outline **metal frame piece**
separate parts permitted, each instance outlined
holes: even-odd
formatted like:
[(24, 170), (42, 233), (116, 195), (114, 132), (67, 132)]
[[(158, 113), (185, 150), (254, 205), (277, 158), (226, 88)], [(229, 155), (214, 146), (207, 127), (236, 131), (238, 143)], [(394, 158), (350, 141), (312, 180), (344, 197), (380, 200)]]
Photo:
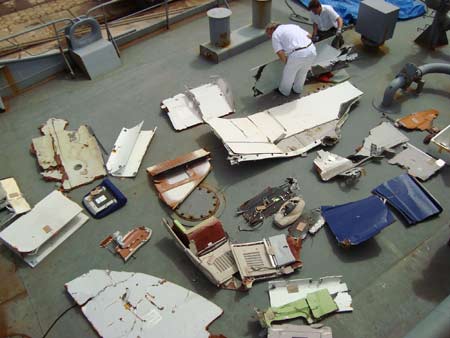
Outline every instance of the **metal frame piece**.
[(144, 121), (132, 128), (123, 128), (120, 133), (115, 143), (105, 167), (110, 175), (118, 177), (134, 177), (136, 176), (143, 158), (156, 131), (157, 127), (152, 130), (141, 130), (144, 122)]
[(321, 144), (334, 144), (338, 142), (340, 135), (340, 128), (347, 118), (349, 110), (359, 99), (363, 93), (347, 81), (319, 92), (243, 118), (230, 119), (214, 118), (207, 122), (216, 134), (222, 141), (229, 154), (228, 158), (232, 165), (245, 161), (298, 156)]
[(131, 230), (123, 236), (121, 235), (120, 231), (117, 231), (111, 235), (107, 237), (100, 243), (100, 247), (106, 247), (113, 246), (112, 253), (117, 253), (126, 263), (129, 258), (133, 256), (136, 251), (141, 247), (148, 242), (152, 234), (152, 230), (146, 227), (142, 226)]
[(2, 227), (10, 222), (18, 216), (22, 214), (26, 213), (32, 209), (22, 194), (15, 179), (12, 177), (10, 177), (0, 180), (0, 210), (5, 209), (9, 212), (9, 216), (6, 220), (1, 220), (0, 227)]
[(277, 281), (269, 281), (268, 283), (270, 303), (271, 307), (279, 307), (306, 297), (310, 293), (326, 288), (338, 307), (337, 312), (348, 312), (353, 311), (351, 304), (352, 300), (346, 283), (342, 282), (342, 276), (327, 276), (314, 281), (310, 278), (306, 279), (301, 279)]
[(39, 128), (43, 136), (32, 139), (31, 151), (36, 157), (40, 167), (44, 170), (41, 174), (45, 180), (61, 182), (63, 190), (68, 191), (91, 182), (106, 175), (104, 164), (100, 149), (96, 138), (90, 133), (89, 128), (85, 125), (81, 125), (77, 131), (71, 131), (65, 130), (69, 123), (64, 119), (51, 118)]
[[(82, 208), (77, 204), (66, 197), (59, 191), (53, 191), (36, 205), (31, 211), (14, 222), (0, 233), (0, 238), (2, 242), (14, 252), (24, 259), (27, 264), (34, 267), (84, 224), (89, 220), (89, 217), (82, 212)], [(58, 210), (57, 214), (54, 210)]]
[(277, 187), (269, 187), (254, 197), (242, 204), (237, 210), (237, 214), (242, 215), (246, 221), (251, 226), (255, 226), (264, 221), (264, 219), (276, 213), (281, 208), (282, 204), (295, 196), (295, 191), (299, 189), (297, 181), (295, 178), (287, 178), (285, 183)]
[(192, 152), (147, 168), (147, 172), (152, 178), (160, 199), (173, 209), (176, 209), (189, 195), (206, 177), (212, 169), (210, 162), (210, 153), (202, 148)]
[(397, 154), (391, 159), (387, 162), (390, 164), (396, 164), (407, 169), (409, 174), (420, 179), (420, 180), (424, 181), (430, 178), (434, 174), (445, 166), (445, 161), (439, 159), (435, 159), (409, 143), (407, 143), (402, 151)]
[[(256, 242), (233, 244), (232, 245), (218, 218), (212, 217), (187, 230), (179, 221), (169, 222), (163, 218), (163, 224), (178, 246), (212, 283), (221, 288), (235, 290), (249, 290), (255, 281), (271, 278), (291, 273), (303, 265), (300, 259), (301, 239), (296, 239), (290, 236), (282, 235), (275, 236)], [(238, 271), (241, 277), (242, 282), (234, 276)]]
[(187, 90), (183, 93), (178, 94), (173, 97), (163, 100), (161, 104), (161, 109), (167, 113), (174, 129), (178, 131), (197, 125), (201, 124), (210, 119), (216, 117), (222, 117), (234, 113), (235, 109), (231, 89), (227, 82), (221, 78), (216, 78), (213, 82), (191, 89)]
[(431, 144), (435, 146), (438, 156), (443, 158), (449, 166), (450, 164), (450, 125), (446, 127), (432, 138), (430, 142)]
[(213, 303), (190, 290), (181, 287), (164, 279), (141, 273), (131, 272), (120, 272), (104, 270), (92, 270), (65, 284), (66, 290), (80, 307), (83, 314), (98, 334), (102, 337), (116, 338), (121, 337), (147, 337), (170, 338), (178, 337), (193, 338), (206, 338), (210, 337), (207, 327), (216, 319), (222, 315), (223, 310)]

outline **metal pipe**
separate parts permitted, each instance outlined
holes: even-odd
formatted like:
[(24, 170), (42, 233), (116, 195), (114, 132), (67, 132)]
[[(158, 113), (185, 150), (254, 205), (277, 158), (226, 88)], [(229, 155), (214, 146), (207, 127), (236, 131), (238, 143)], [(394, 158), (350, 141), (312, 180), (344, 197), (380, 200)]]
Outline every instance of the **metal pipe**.
[[(383, 100), (381, 104), (384, 107), (390, 107), (393, 103), (395, 94), (400, 88), (404, 88), (408, 81), (404, 74), (400, 73), (389, 85), (386, 89), (384, 93)], [(445, 74), (450, 75), (450, 64), (440, 63), (432, 63), (423, 65), (417, 68), (418, 72), (416, 80), (421, 80), (424, 75), (429, 74)]]

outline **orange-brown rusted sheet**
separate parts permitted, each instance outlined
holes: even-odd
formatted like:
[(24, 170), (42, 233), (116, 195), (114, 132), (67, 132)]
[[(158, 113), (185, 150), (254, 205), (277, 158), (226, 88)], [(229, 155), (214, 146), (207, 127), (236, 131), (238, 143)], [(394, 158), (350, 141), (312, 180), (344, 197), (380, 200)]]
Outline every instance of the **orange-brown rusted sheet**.
[(155, 176), (169, 170), (177, 167), (194, 161), (198, 159), (206, 157), (210, 155), (210, 153), (204, 149), (199, 149), (190, 153), (180, 156), (175, 159), (165, 161), (153, 166), (147, 168), (147, 172), (152, 176)]
[(432, 109), (428, 110), (414, 113), (407, 116), (398, 120), (397, 119), (397, 124), (402, 127), (408, 129), (415, 130), (413, 129), (424, 130), (431, 130), (433, 121), (439, 114), (438, 110)]
[(203, 180), (208, 175), (211, 170), (211, 165), (209, 159), (210, 153), (202, 148), (196, 151), (186, 154), (175, 159), (166, 161), (148, 168), (147, 171), (151, 177), (152, 175), (155, 187), (158, 192), (160, 199), (173, 209), (176, 209)]
[(127, 233), (124, 237), (123, 241), (126, 247), (122, 248), (119, 246), (116, 247), (116, 251), (126, 262), (130, 257), (135, 252), (144, 244), (150, 239), (152, 232), (151, 230), (145, 227), (139, 227)]
[(114, 251), (122, 257), (125, 262), (143, 245), (149, 240), (152, 234), (152, 230), (146, 227), (142, 226), (129, 231), (123, 238), (119, 237), (120, 245), (117, 241), (117, 238), (112, 235), (107, 236), (100, 244), (101, 247), (105, 248), (111, 243), (115, 244)]

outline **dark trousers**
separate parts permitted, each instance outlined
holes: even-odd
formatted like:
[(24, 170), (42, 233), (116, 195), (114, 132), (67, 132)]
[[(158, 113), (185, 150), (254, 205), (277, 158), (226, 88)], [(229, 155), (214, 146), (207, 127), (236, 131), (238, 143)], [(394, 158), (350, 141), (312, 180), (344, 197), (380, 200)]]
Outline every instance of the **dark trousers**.
[(332, 28), (326, 31), (322, 31), (318, 30), (318, 34), (319, 40), (320, 41), (335, 35), (337, 30), (335, 27), (332, 27)]

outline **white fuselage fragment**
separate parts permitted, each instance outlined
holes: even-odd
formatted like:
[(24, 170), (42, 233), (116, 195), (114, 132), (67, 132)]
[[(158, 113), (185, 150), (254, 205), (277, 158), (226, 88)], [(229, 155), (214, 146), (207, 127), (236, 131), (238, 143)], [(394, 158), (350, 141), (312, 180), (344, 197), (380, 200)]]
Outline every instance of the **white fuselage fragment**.
[[(319, 92), (249, 116), (245, 118), (230, 119), (214, 118), (207, 122), (222, 141), (229, 153), (229, 158), (232, 164), (244, 161), (257, 160), (266, 158), (298, 156), (320, 144), (325, 135), (319, 126), (325, 126), (330, 123), (335, 123), (333, 128), (327, 129), (332, 137), (336, 138), (336, 131), (340, 126), (339, 120), (345, 120), (350, 107), (356, 102), (363, 93), (348, 82), (346, 82)], [(318, 136), (309, 135), (310, 141), (306, 144), (300, 142), (302, 135), (315, 128), (315, 132)], [(297, 145), (293, 144), (286, 149), (279, 144), (296, 137)]]
[(166, 280), (142, 273), (126, 272), (119, 272), (104, 270), (93, 270), (69, 282), (65, 286), (68, 292), (81, 308), (84, 315), (101, 337), (108, 338), (130, 337), (153, 338), (172, 338), (176, 337), (193, 338), (208, 338), (211, 334), (206, 330), (209, 325), (223, 313), (222, 309), (206, 299), (193, 292)]

